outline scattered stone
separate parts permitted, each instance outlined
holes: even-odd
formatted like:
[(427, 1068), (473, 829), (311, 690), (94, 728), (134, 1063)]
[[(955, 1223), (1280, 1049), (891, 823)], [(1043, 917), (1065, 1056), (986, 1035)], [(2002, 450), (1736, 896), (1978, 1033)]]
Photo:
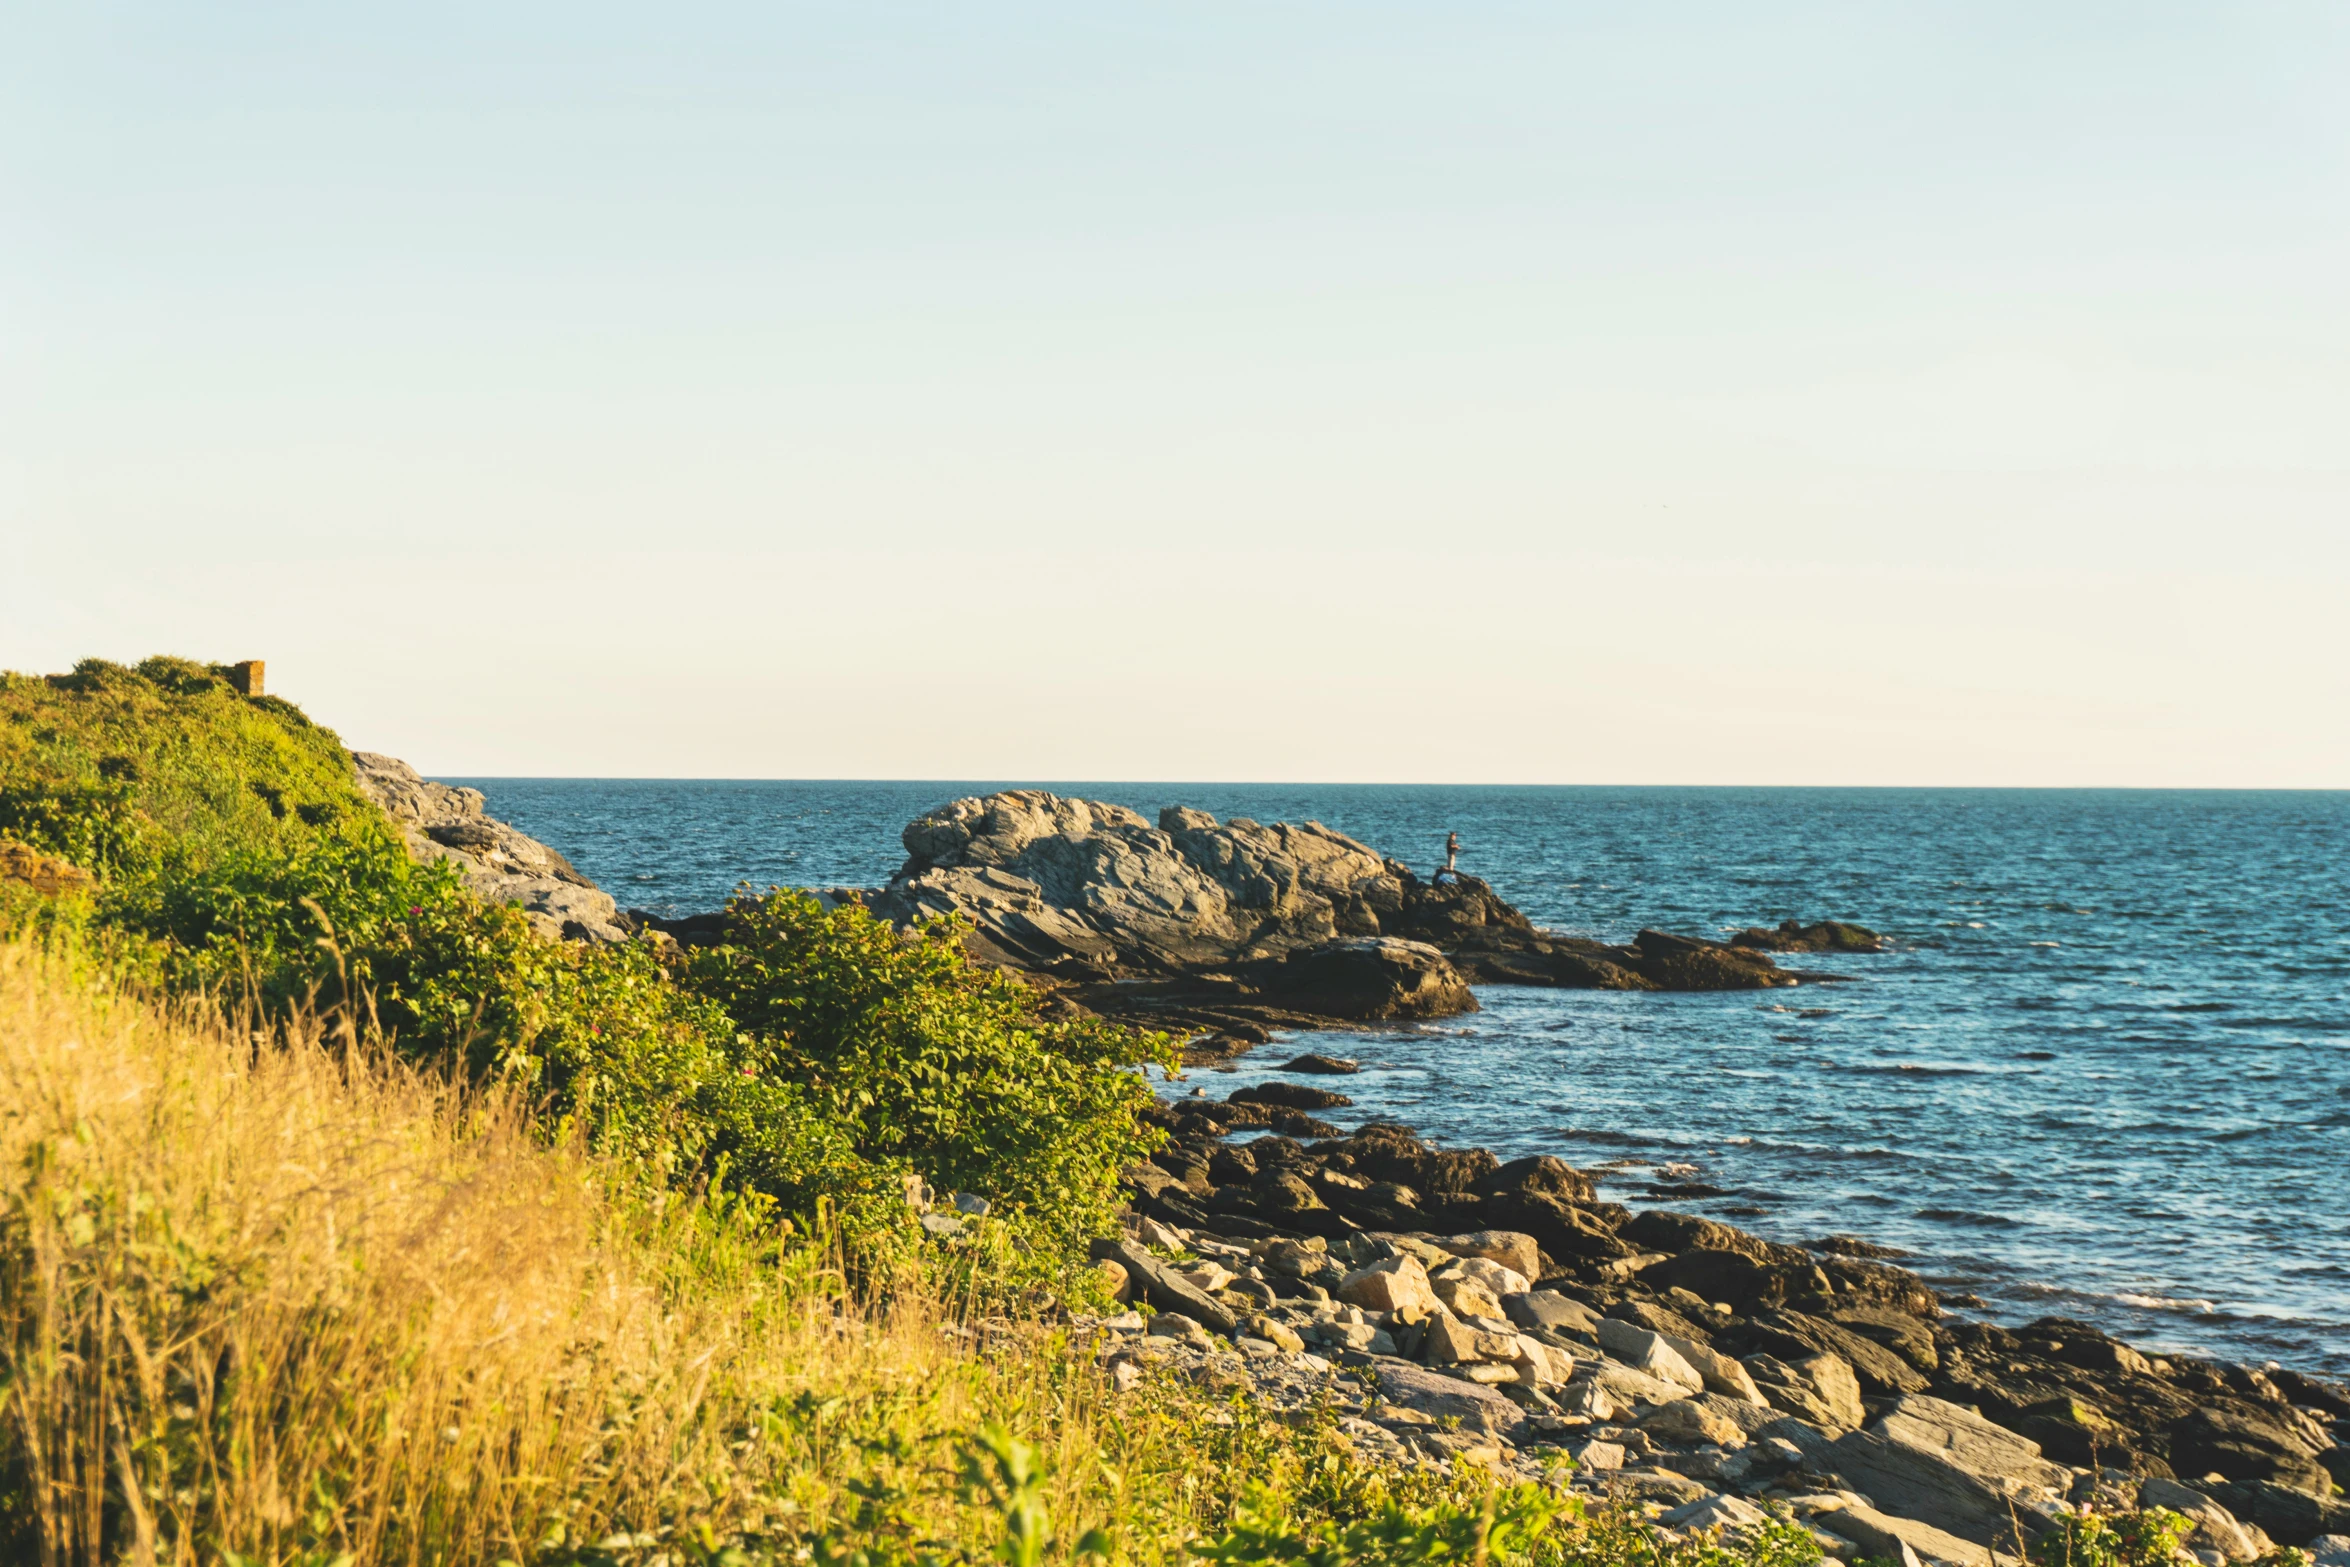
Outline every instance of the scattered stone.
[(1351, 1058), (1336, 1058), (1316, 1053), (1306, 1053), (1284, 1063), (1280, 1069), (1284, 1072), (1330, 1075), (1348, 1075), (1360, 1072), (1359, 1062)]
[(1438, 1299), (1456, 1315), (1462, 1317), (1499, 1317), (1503, 1314), (1500, 1301), (1482, 1284), (1473, 1279), (1457, 1275), (1441, 1275), (1432, 1280), (1432, 1287)]
[(1234, 1281), (1235, 1275), (1227, 1268), (1216, 1262), (1206, 1262), (1190, 1268), (1174, 1270), (1175, 1275), (1204, 1293), (1213, 1294), (1224, 1289)]
[(1572, 1459), (1580, 1468), (1596, 1471), (1614, 1471), (1624, 1468), (1627, 1455), (1624, 1447), (1620, 1443), (1598, 1440), (1593, 1440), (1569, 1451)]
[(1487, 1261), (1506, 1271), (1515, 1282), (1509, 1287), (1497, 1287), (1501, 1282), (1489, 1274), (1476, 1274), (1497, 1296), (1525, 1292), (1531, 1288), (1531, 1280), (1542, 1273), (1539, 1248), (1533, 1235), (1509, 1230), (1482, 1230), (1448, 1237), (1438, 1244), (1460, 1258)]
[(1652, 1436), (1687, 1445), (1710, 1444), (1725, 1448), (1746, 1446), (1746, 1434), (1739, 1424), (1697, 1400), (1679, 1400), (1660, 1407), (1642, 1419), (1640, 1426)]
[(1306, 1348), (1303, 1338), (1288, 1325), (1262, 1314), (1249, 1317), (1245, 1326), (1248, 1333), (1289, 1353), (1300, 1353)]
[(1599, 1362), (1583, 1374), (1594, 1380), (1621, 1411), (1636, 1405), (1659, 1405), (1690, 1397), (1691, 1387), (1666, 1382), (1630, 1367), (1610, 1362)]
[(1202, 1349), (1209, 1347), (1210, 1341), (1205, 1328), (1197, 1321), (1181, 1313), (1169, 1311), (1157, 1314), (1150, 1320), (1147, 1330), (1149, 1336), (1174, 1338), (1187, 1341)]
[(2170, 1479), (2148, 1478), (2140, 1487), (2136, 1505), (2145, 1508), (2164, 1508), (2194, 1520), (2195, 1527), (2184, 1543), (2190, 1548), (2215, 1551), (2228, 1561), (2250, 1561), (2262, 1554), (2238, 1520), (2226, 1508), (2202, 1493)]
[(1380, 1394), (1391, 1403), (1441, 1420), (1451, 1416), (1460, 1419), (1463, 1429), (1507, 1435), (1525, 1423), (1525, 1413), (1504, 1396), (1483, 1386), (1400, 1361), (1384, 1360), (1376, 1363), (1375, 1372)]
[(1388, 1258), (1345, 1276), (1336, 1290), (1338, 1297), (1372, 1311), (1435, 1315), (1441, 1304), (1418, 1257), (1406, 1254)]
[[(1904, 1563), (1917, 1561), (1927, 1567), (1994, 1567), (1994, 1553), (1984, 1546), (1915, 1519), (1889, 1515), (1855, 1498), (1832, 1510), (1815, 1515), (1818, 1524), (1857, 1545), (1870, 1556)], [(2012, 1567), (2013, 1558), (2000, 1558)]]
[(1670, 1333), (1659, 1333), (1665, 1343), (1697, 1372), (1707, 1390), (1758, 1406), (1770, 1407), (1744, 1365), (1695, 1340)]
[(1502, 1302), (1506, 1316), (1523, 1328), (1543, 1328), (1596, 1343), (1599, 1315), (1587, 1306), (1555, 1290), (1537, 1288), (1527, 1293), (1506, 1297)]
[(1350, 1106), (1353, 1102), (1348, 1096), (1312, 1086), (1273, 1081), (1236, 1091), (1228, 1096), (1228, 1103), (1273, 1105), (1308, 1111)]
[(1732, 1539), (1748, 1534), (1769, 1522), (1769, 1515), (1761, 1508), (1736, 1496), (1714, 1495), (1674, 1508), (1661, 1515), (1657, 1522), (1672, 1528), (1719, 1532)]
[(1833, 1354), (1818, 1354), (1791, 1365), (1768, 1355), (1753, 1355), (1740, 1362), (1769, 1405), (1838, 1431), (1856, 1429), (1865, 1419), (1858, 1383), (1848, 1363)]
[(1613, 1419), (1617, 1413), (1615, 1403), (1594, 1377), (1574, 1374), (1557, 1399), (1562, 1412), (1601, 1421)]
[(1602, 1318), (1596, 1327), (1600, 1346), (1635, 1370), (1693, 1393), (1704, 1389), (1704, 1379), (1661, 1335), (1615, 1318)]
[(1617, 1494), (1637, 1502), (1655, 1502), (1675, 1507), (1705, 1500), (1714, 1494), (1703, 1483), (1667, 1469), (1648, 1467), (1624, 1469), (1616, 1475), (1611, 1489)]
[(1239, 1325), (1233, 1313), (1206, 1295), (1138, 1245), (1121, 1239), (1094, 1242), (1096, 1260), (1112, 1260), (1124, 1267), (1146, 1301), (1161, 1313), (1179, 1313), (1221, 1335), (1231, 1336)]

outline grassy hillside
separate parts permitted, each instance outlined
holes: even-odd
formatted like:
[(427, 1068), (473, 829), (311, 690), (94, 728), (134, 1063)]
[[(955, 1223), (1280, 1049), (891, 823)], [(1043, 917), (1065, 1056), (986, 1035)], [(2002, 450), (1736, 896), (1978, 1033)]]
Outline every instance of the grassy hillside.
[(112, 878), (151, 876), (167, 867), (205, 866), (233, 853), (287, 852), (326, 831), (373, 832), (380, 818), (358, 793), (343, 747), (333, 733), (309, 722), (293, 705), (274, 698), (245, 698), (231, 686), (222, 667), (157, 656), (133, 668), (87, 659), (66, 676), (0, 675), (0, 831)]
[(822, 1248), (789, 1249), (735, 1207), (647, 1201), (630, 1174), (571, 1142), (547, 1143), (510, 1094), (470, 1095), (444, 1077), (335, 1047), (304, 1019), (257, 1053), (247, 1037), (87, 988), (66, 958), (19, 942), (0, 945), (0, 1557), (23, 1562), (585, 1562), (988, 1559), (1011, 1530), (1056, 1561), (1088, 1533), (1116, 1561), (1179, 1562), (1185, 1541), (1220, 1530), (1252, 1485), (1274, 1484), (1291, 1522), (1441, 1500), (1474, 1485), (1422, 1478), (1410, 1489), (1353, 1468), (1331, 1430), (1262, 1429), (1248, 1413), (1172, 1387), (1114, 1400), (1103, 1376), (1038, 1322), (1000, 1321), (983, 1356), (962, 1349), (937, 1292), (908, 1280), (883, 1304), (850, 1300)]

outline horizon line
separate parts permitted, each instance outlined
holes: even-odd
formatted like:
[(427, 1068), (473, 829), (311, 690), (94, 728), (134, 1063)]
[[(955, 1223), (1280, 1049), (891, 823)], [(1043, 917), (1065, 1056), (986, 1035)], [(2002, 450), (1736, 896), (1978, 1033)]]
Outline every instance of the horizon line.
[(740, 775), (625, 774), (532, 774), (447, 771), (423, 774), (434, 781), (517, 783), (612, 783), (986, 786), (992, 791), (1026, 788), (1053, 790), (1057, 787), (1318, 788), (1555, 790), (1562, 789), (1726, 790), (1745, 789), (1874, 792), (2274, 794), (2350, 794), (2350, 785), (2041, 784), (1670, 783), (1666, 782), (1504, 782), (1449, 780), (1230, 779), (1122, 778), (1007, 779), (898, 776), (847, 777)]

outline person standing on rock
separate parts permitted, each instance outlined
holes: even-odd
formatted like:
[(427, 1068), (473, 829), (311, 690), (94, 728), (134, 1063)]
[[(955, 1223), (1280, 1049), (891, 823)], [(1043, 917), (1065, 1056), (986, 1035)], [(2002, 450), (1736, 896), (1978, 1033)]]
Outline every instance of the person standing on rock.
[(1458, 881), (1457, 860), (1460, 846), (1460, 842), (1457, 831), (1448, 831), (1445, 847), (1446, 858), (1443, 866), (1435, 872), (1431, 879), (1432, 886), (1441, 881), (1442, 877), (1449, 873)]

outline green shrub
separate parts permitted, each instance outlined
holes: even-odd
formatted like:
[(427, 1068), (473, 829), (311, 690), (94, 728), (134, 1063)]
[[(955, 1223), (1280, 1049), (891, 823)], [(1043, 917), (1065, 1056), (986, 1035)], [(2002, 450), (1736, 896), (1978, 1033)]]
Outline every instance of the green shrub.
[(2160, 1508), (2139, 1511), (2109, 1514), (2088, 1510), (2063, 1515), (2054, 1527), (2031, 1544), (2028, 1554), (2037, 1567), (2174, 1567), (2186, 1559), (2179, 1544), (2194, 1527), (2193, 1519)]
[[(730, 943), (690, 954), (682, 984), (725, 1009), (738, 1030), (734, 1058), (744, 1080), (791, 1085), (872, 1164), (923, 1176), (938, 1188), (982, 1195), (1039, 1242), (1064, 1251), (1112, 1227), (1119, 1172), (1155, 1148), (1156, 1136), (1136, 1119), (1150, 1092), (1137, 1067), (1175, 1064), (1168, 1040), (1091, 1019), (1047, 1020), (1033, 989), (970, 963), (952, 922), (933, 922), (910, 939), (853, 904), (827, 911), (809, 896), (780, 891), (732, 900)], [(773, 1191), (787, 1184), (764, 1147), (730, 1147), (744, 1177)]]

